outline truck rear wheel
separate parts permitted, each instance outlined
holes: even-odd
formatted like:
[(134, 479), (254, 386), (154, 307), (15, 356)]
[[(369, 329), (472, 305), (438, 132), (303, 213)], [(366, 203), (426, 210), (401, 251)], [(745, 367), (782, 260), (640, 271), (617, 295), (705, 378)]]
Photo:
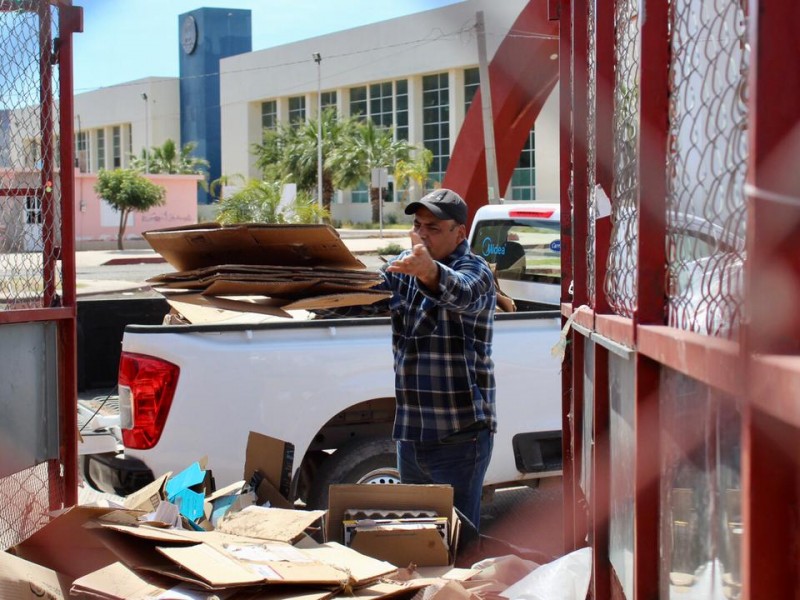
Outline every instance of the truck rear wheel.
[(310, 489), (307, 506), (312, 509), (326, 509), (328, 505), (328, 489), (331, 484), (345, 483), (392, 484), (400, 482), (396, 456), (396, 442), (386, 438), (366, 438), (354, 441), (340, 448), (324, 462), (320, 465)]

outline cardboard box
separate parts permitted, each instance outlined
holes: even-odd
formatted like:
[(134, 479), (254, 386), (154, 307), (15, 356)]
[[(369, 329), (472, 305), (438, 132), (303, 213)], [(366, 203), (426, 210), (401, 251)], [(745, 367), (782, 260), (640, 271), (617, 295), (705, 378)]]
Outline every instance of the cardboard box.
[(394, 528), (389, 526), (360, 531), (352, 538), (350, 547), (366, 555), (389, 562), (399, 567), (406, 567), (411, 564), (419, 566), (446, 566), (454, 563), (461, 522), (453, 509), (453, 487), (444, 485), (389, 485), (343, 484), (330, 486), (328, 517), (326, 521), (326, 540), (340, 542), (344, 540), (344, 517), (347, 510), (413, 511), (420, 510), (432, 510), (439, 516), (448, 518), (448, 539), (444, 539), (437, 528), (410, 528), (402, 524)]

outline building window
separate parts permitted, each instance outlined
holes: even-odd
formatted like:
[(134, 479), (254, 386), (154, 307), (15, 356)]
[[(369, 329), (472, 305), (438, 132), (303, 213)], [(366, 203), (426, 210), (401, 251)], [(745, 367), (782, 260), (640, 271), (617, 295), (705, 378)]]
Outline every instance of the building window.
[(519, 161), (512, 175), (511, 188), (511, 200), (532, 201), (536, 200), (535, 187), (535, 134), (534, 129), (531, 129), (527, 142), (520, 155)]
[(423, 145), (432, 152), (433, 157), (426, 184), (426, 189), (433, 189), (441, 183), (449, 162), (449, 85), (447, 72), (423, 77), (422, 103), (423, 107)]
[(327, 92), (322, 92), (320, 98), (321, 108), (323, 112), (328, 109), (332, 108), (335, 112), (337, 108), (337, 91), (329, 91)]
[(393, 87), (392, 82), (382, 82), (384, 83), (372, 84), (369, 88), (369, 116), (376, 125), (388, 128), (392, 126), (393, 122)]
[(289, 123), (293, 125), (304, 122), (306, 118), (306, 104), (304, 96), (295, 96), (288, 99), (289, 112), (288, 110)]
[(277, 101), (275, 100), (266, 101), (261, 103), (261, 117), (262, 129), (275, 130), (278, 124), (277, 109)]
[(356, 118), (362, 121), (366, 120), (367, 114), (367, 86), (359, 86), (361, 87), (350, 88), (350, 116)]
[(97, 160), (96, 158), (97, 169), (100, 170), (105, 169), (106, 164), (105, 159), (105, 133), (104, 129), (99, 129), (96, 133), (96, 138)]
[(25, 220), (26, 224), (42, 224), (42, 205), (41, 198), (37, 196), (27, 196), (25, 202)]
[(127, 145), (127, 157), (131, 157), (133, 155), (132, 142), (132, 124), (127, 124), (125, 128), (126, 129)]
[(114, 126), (112, 129), (112, 162), (113, 168), (121, 168), (122, 164), (122, 151), (121, 128), (120, 126)]
[(480, 82), (479, 69), (475, 68), (464, 69), (464, 87), (465, 109), (465, 114), (468, 112), (475, 94), (478, 91)]
[(395, 123), (395, 135), (398, 140), (409, 140), (408, 113), (408, 85), (407, 80), (397, 80), (395, 83), (396, 92), (395, 99), (396, 118)]
[(351, 203), (366, 203), (370, 202), (370, 191), (366, 183), (362, 182), (355, 188), (351, 189)]
[(88, 134), (84, 131), (79, 131), (76, 135), (76, 159), (78, 168), (80, 172), (84, 173), (89, 171), (89, 163), (87, 149), (88, 145), (87, 140)]

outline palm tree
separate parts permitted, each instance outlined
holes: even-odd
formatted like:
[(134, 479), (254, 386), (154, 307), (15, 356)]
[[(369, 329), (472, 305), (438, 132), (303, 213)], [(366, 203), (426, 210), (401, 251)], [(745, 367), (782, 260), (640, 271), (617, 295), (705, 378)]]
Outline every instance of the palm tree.
[(269, 223), (273, 224), (292, 223), (316, 223), (321, 217), (326, 218), (330, 215), (314, 201), (308, 193), (299, 192), (293, 203), (287, 206), (281, 204), (284, 183), (280, 181), (267, 181), (252, 179), (242, 189), (227, 197), (222, 198), (219, 203), (219, 211), (215, 220), (223, 224), (248, 223)]
[(197, 142), (188, 142), (178, 151), (175, 141), (168, 138), (161, 146), (151, 148), (148, 157), (147, 152), (144, 148), (140, 157), (131, 156), (131, 168), (141, 171), (147, 170), (151, 173), (176, 174), (195, 174), (204, 172), (209, 168), (209, 161), (192, 155), (197, 146)]
[[(277, 129), (263, 131), (262, 143), (252, 146), (257, 166), (262, 172), (265, 179), (284, 179), (297, 185), (298, 190), (313, 194), (318, 185), (318, 130), (319, 120), (310, 120), (299, 124), (279, 125)], [(329, 109), (322, 112), (323, 200), (323, 207), (329, 212), (334, 190), (331, 171), (327, 166), (326, 158), (348, 127), (348, 121), (338, 118), (334, 110)]]
[(423, 147), (413, 160), (400, 160), (396, 163), (395, 168), (394, 179), (395, 189), (402, 191), (406, 201), (410, 200), (410, 184), (415, 183), (420, 186), (424, 186), (427, 179), (430, 166), (433, 160), (433, 155), (432, 151)]
[[(394, 172), (396, 163), (410, 161), (412, 152), (416, 147), (403, 140), (394, 140), (392, 130), (377, 126), (371, 119), (364, 122), (352, 120), (348, 122), (348, 129), (331, 152), (326, 161), (326, 166), (330, 168), (333, 174), (333, 184), (339, 188), (351, 188), (371, 179), (372, 170), (376, 168), (386, 168)], [(372, 206), (372, 220), (377, 223), (380, 212), (378, 188), (371, 188), (370, 195)]]

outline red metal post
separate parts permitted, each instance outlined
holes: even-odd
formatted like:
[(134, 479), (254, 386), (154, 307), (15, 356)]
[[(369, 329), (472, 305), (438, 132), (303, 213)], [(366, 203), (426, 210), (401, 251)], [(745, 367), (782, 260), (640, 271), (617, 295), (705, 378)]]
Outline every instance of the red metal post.
[[(560, 18), (559, 31), (559, 107), (560, 135), (559, 139), (560, 159), (561, 249), (562, 262), (561, 295), (562, 304), (574, 307), (569, 290), (574, 274), (572, 224), (572, 210), (569, 188), (571, 180), (571, 126), (572, 104), (571, 75), (571, 0), (561, 0), (559, 11)], [(573, 372), (579, 363), (574, 355), (574, 341), (577, 336), (573, 331), (568, 339), (570, 341), (562, 368), (562, 429), (564, 541), (565, 551), (575, 550), (575, 497), (573, 492), (575, 483), (574, 457), (572, 453), (574, 432), (570, 417), (573, 405), (573, 399), (577, 393), (573, 388), (574, 381)], [(566, 315), (562, 319), (562, 326), (566, 321)]]
[[(572, 260), (573, 309), (588, 303), (587, 281), (588, 209), (587, 183), (588, 179), (587, 138), (588, 125), (587, 54), (587, 0), (573, 0), (571, 8), (572, 118), (571, 138), (572, 156), (572, 198), (573, 212), (572, 225), (573, 237)], [(583, 438), (585, 397), (584, 366), (586, 337), (573, 331), (572, 431), (573, 481), (573, 495), (575, 499), (573, 505), (575, 529), (573, 547), (584, 546), (589, 522), (589, 514), (580, 485), (580, 474), (584, 467)]]
[[(749, 312), (743, 340), (751, 364), (746, 377), (748, 400), (744, 411), (743, 436), (742, 499), (744, 530), (742, 562), (744, 599), (797, 597), (800, 581), (798, 540), (800, 536), (800, 427), (797, 422), (797, 382), (800, 378), (800, 312), (797, 308), (800, 285), (800, 172), (797, 168), (797, 158), (800, 153), (800, 71), (795, 67), (800, 59), (797, 31), (800, 26), (800, 5), (792, 0), (750, 0), (751, 59), (749, 88), (750, 142), (748, 161), (747, 283), (746, 298)], [(783, 365), (783, 376), (772, 378), (761, 365), (770, 362)], [(775, 410), (781, 404), (793, 407), (790, 411)], [(761, 397), (768, 385), (773, 396)], [(791, 357), (767, 357), (771, 354), (795, 355)]]
[[(614, 83), (615, 56), (614, 47), (614, 0), (597, 0), (595, 12), (596, 57), (595, 128), (596, 183), (600, 185), (609, 199), (612, 195), (613, 177), (613, 147)], [(612, 227), (610, 217), (595, 220), (595, 308), (596, 313), (611, 313), (604, 286)]]
[[(665, 323), (666, 231), (666, 157), (669, 126), (669, 4), (660, 0), (644, 0), (639, 16), (641, 43), (640, 72), (640, 108), (637, 283), (637, 301), (633, 319), (636, 325)], [(635, 460), (635, 478), (636, 492), (634, 516), (634, 599), (639, 600), (656, 600), (659, 596), (659, 517), (660, 454), (654, 441), (660, 439), (659, 398), (660, 364), (637, 353), (636, 357)]]
[(60, 362), (59, 377), (59, 396), (61, 404), (61, 436), (60, 451), (64, 472), (64, 502), (67, 507), (77, 503), (78, 465), (77, 449), (78, 443), (77, 418), (77, 329), (74, 206), (73, 101), (73, 34), (82, 31), (82, 9), (65, 2), (59, 8), (58, 60), (60, 87), (60, 106), (61, 172), (61, 240), (60, 253), (62, 273), (63, 306), (70, 311), (70, 316), (59, 321), (58, 336)]

